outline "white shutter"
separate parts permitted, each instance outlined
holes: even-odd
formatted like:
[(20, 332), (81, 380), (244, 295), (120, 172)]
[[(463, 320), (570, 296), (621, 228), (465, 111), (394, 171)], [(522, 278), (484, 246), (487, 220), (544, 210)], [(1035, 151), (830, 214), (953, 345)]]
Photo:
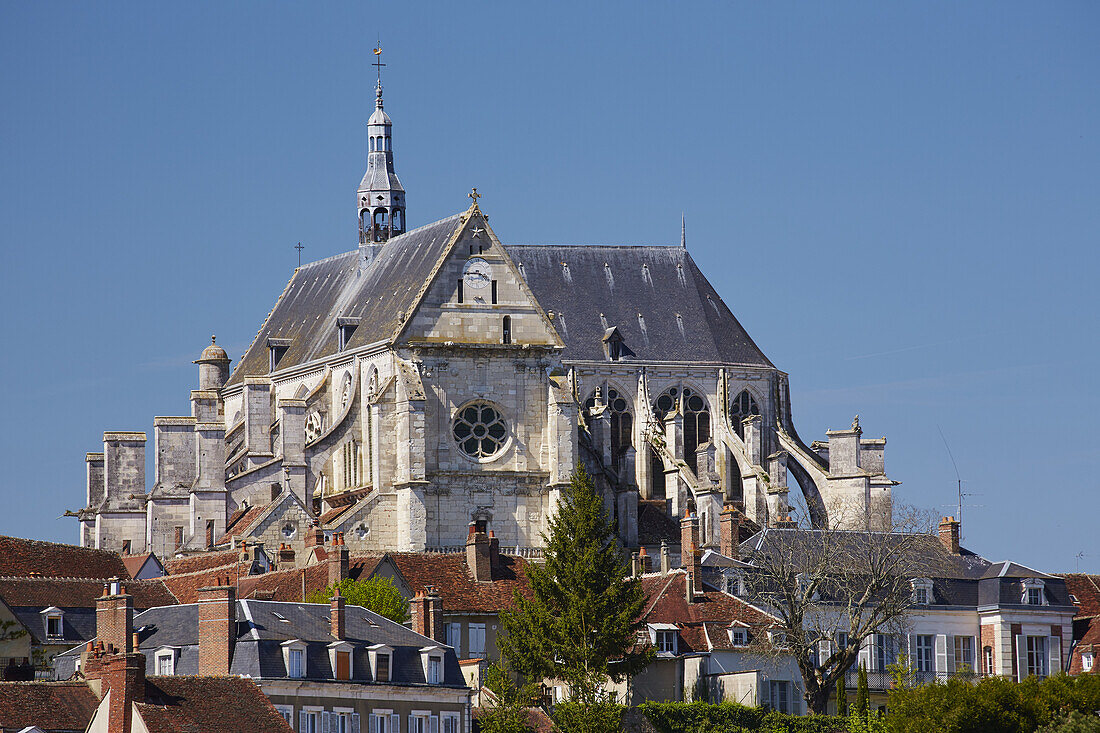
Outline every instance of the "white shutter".
[(300, 711), (299, 716), (299, 731), (302, 733), (307, 733), (309, 729), (309, 714), (305, 711)]
[(352, 713), (350, 716), (350, 733), (360, 733), (360, 715), (357, 713)]
[(322, 711), (322, 733), (333, 733), (333, 713), (326, 711)]
[(417, 733), (416, 721), (414, 716), (410, 714), (408, 718), (408, 733)]
[(948, 662), (947, 641), (946, 635), (938, 634), (935, 639), (935, 651), (936, 655), (935, 664), (935, 672), (939, 675), (944, 675), (947, 671)]
[(374, 714), (370, 714), (368, 718), (369, 723), (368, 727), (369, 729), (369, 733), (379, 733), (379, 724), (380, 720), (379, 716)]
[(818, 642), (818, 655), (819, 657), (818, 666), (823, 667), (832, 653), (831, 647), (832, 647), (830, 640), (823, 640)]
[(1016, 635), (1016, 642), (1017, 676), (1017, 681), (1021, 681), (1028, 676), (1027, 665), (1026, 637), (1022, 635)]
[(906, 635), (907, 645), (907, 654), (909, 665), (912, 670), (917, 670), (916, 647), (916, 635), (908, 634)]
[(429, 733), (439, 733), (439, 717), (436, 715), (430, 716)]
[(947, 671), (949, 675), (953, 675), (957, 672), (956, 647), (956, 637), (953, 635), (947, 635)]
[(862, 641), (858, 652), (857, 669), (859, 664), (862, 664), (867, 671), (871, 671), (872, 665), (872, 652), (873, 642), (875, 638), (875, 634), (869, 634)]
[(400, 733), (400, 714), (391, 714), (391, 730), (387, 733)]
[(1049, 674), (1053, 675), (1061, 671), (1062, 666), (1061, 661), (1061, 638), (1057, 636), (1051, 636), (1049, 647)]

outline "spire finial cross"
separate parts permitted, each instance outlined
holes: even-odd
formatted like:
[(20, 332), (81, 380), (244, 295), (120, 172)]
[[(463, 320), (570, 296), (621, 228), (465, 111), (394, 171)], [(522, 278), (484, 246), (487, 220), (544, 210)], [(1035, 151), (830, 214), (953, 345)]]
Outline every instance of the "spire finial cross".
[(478, 193), (476, 187), (474, 187), (471, 193), (466, 196), (472, 199), (474, 206), (477, 206), (478, 200), (482, 195)]
[(295, 247), (298, 252), (298, 266), (301, 267), (301, 253), (304, 248), (300, 241)]

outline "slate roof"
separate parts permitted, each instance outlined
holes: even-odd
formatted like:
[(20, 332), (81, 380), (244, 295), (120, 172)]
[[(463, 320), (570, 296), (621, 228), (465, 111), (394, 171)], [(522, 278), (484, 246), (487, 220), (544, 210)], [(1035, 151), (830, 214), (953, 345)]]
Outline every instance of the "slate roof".
[(6, 536), (0, 536), (0, 576), (30, 576), (35, 574), (46, 577), (71, 577), (104, 579), (113, 577), (126, 578), (131, 577), (121, 557), (113, 552), (64, 544)]
[[(287, 674), (281, 643), (299, 639), (307, 645), (305, 679), (332, 680), (334, 675), (327, 648), (332, 642), (329, 605), (244, 599), (237, 601), (237, 628), (230, 673), (258, 678), (286, 678)], [(353, 645), (353, 681), (371, 682), (367, 646), (380, 643), (394, 648), (391, 684), (426, 684), (419, 649), (437, 643), (362, 607), (348, 605), (346, 609), (346, 640)], [(175, 670), (177, 675), (195, 675), (198, 671), (198, 603), (150, 609), (134, 616), (134, 628), (138, 630), (140, 648), (148, 652), (164, 646), (180, 647)], [(464, 687), (465, 683), (453, 649), (445, 647), (444, 680), (446, 686)], [(54, 664), (58, 677), (69, 677), (82, 649), (78, 647), (55, 657)], [(147, 674), (154, 672), (155, 655), (147, 653)]]
[[(55, 644), (60, 643), (78, 644), (96, 637), (96, 599), (103, 593), (103, 582), (98, 580), (61, 578), (0, 578), (0, 598), (27, 630), (34, 642)], [(135, 609), (146, 609), (155, 606), (175, 604), (177, 600), (159, 580), (143, 581), (128, 580), (124, 584), (134, 603)], [(62, 638), (45, 638), (45, 624), (40, 611), (57, 606), (62, 612)]]
[(18, 731), (31, 726), (37, 726), (48, 732), (84, 732), (100, 701), (84, 682), (0, 682), (0, 730)]
[(526, 595), (530, 590), (525, 570), (526, 562), (522, 557), (501, 554), (498, 567), (493, 570), (491, 581), (480, 582), (474, 581), (467, 568), (465, 554), (395, 553), (387, 556), (392, 560), (407, 583), (411, 592), (415, 593), (432, 584), (441, 597), (444, 613), (495, 614), (503, 609), (511, 608), (515, 589)]
[(505, 245), (543, 309), (555, 313), (554, 324), (566, 344), (563, 359), (606, 361), (602, 338), (613, 327), (623, 336), (624, 358), (664, 361), (703, 361), (773, 367), (696, 265), (687, 250), (676, 246)]
[[(679, 247), (570, 245), (504, 245), (544, 310), (556, 312), (554, 325), (565, 344), (565, 359), (605, 360), (603, 338), (615, 327), (623, 339), (625, 359), (720, 362), (774, 368), (695, 264), (687, 250)], [(390, 239), (361, 273), (358, 250), (303, 265), (296, 270), (229, 379), (228, 385), (240, 383), (245, 376), (269, 373), (268, 338), (289, 339), (290, 343), (277, 368), (283, 369), (335, 354), (338, 347), (336, 317), (357, 317), (360, 323), (347, 343), (347, 349), (394, 338), (461, 221), (460, 213)]]
[(187, 733), (203, 731), (218, 731), (222, 733), (280, 733), (293, 730), (252, 680), (237, 677), (160, 676), (146, 678), (145, 703), (138, 703), (137, 707), (142, 719), (150, 733)]
[(241, 383), (245, 375), (268, 374), (268, 338), (291, 339), (291, 344), (278, 364), (279, 369), (307, 362), (336, 353), (338, 346), (336, 317), (359, 317), (359, 324), (346, 346), (350, 349), (391, 338), (403, 321), (459, 223), (460, 213), (393, 238), (384, 245), (364, 272), (358, 273), (358, 250), (304, 265), (297, 269), (252, 343), (234, 370), (227, 384)]
[(155, 557), (154, 553), (143, 553), (145, 554), (123, 556), (122, 559), (130, 577), (136, 577), (150, 558), (159, 563), (159, 559)]
[(679, 522), (668, 514), (666, 500), (638, 499), (638, 541), (640, 545), (653, 545), (665, 540), (671, 545), (678, 545), (681, 539)]

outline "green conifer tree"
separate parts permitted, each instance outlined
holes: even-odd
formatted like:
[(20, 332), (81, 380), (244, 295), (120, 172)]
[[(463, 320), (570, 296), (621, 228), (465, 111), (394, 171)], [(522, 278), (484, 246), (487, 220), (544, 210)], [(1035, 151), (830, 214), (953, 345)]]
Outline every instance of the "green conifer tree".
[(858, 675), (856, 705), (856, 714), (863, 720), (867, 720), (870, 711), (869, 698), (869, 689), (867, 673), (865, 664), (860, 663)]
[(837, 716), (845, 716), (848, 712), (848, 703), (845, 682), (845, 678), (843, 676), (837, 680), (836, 687), (836, 700)]
[(653, 658), (652, 649), (635, 649), (646, 597), (639, 579), (629, 577), (629, 562), (619, 545), (601, 498), (583, 467), (578, 465), (562, 495), (546, 536), (545, 565), (528, 564), (527, 571), (532, 593), (530, 599), (516, 592), (513, 609), (500, 613), (506, 634), (497, 643), (512, 669), (530, 679), (556, 678), (567, 682), (573, 700), (589, 705), (600, 699), (600, 687), (608, 679), (620, 681), (641, 671)]

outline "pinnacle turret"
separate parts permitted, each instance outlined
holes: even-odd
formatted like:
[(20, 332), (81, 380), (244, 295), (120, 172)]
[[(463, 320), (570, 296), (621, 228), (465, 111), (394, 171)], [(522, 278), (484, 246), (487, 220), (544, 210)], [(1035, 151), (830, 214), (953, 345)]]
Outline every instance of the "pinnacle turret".
[(404, 190), (394, 170), (392, 143), (392, 121), (384, 109), (381, 76), (381, 47), (373, 51), (378, 58), (374, 64), (378, 70), (376, 89), (376, 107), (368, 122), (368, 155), (366, 172), (357, 190), (357, 206), (359, 223), (360, 245), (383, 242), (406, 231)]

